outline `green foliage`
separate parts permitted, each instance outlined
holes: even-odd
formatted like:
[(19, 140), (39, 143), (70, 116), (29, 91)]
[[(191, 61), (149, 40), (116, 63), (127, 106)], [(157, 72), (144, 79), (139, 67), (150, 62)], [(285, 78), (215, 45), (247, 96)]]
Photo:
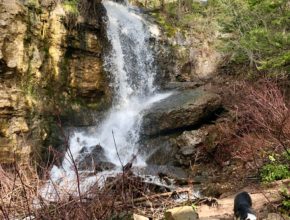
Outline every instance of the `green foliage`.
[[(279, 161), (273, 156), (269, 156), (269, 158), (271, 162), (263, 166), (260, 174), (263, 182), (272, 182), (276, 180), (280, 180), (290, 178), (290, 173), (289, 164), (290, 160), (282, 155), (283, 158), (286, 159), (286, 164), (282, 163), (283, 160)], [(288, 161), (288, 165), (287, 163)]]
[(213, 32), (218, 28), (221, 33), (220, 38), (219, 48), (231, 57), (230, 61), (234, 64), (248, 64), (252, 69), (267, 73), (271, 76), (281, 74), (289, 73), (290, 69), (290, 7), (289, 0), (210, 0), (206, 3), (202, 4), (196, 1), (183, 0), (175, 1), (160, 0), (150, 1), (140, 0), (145, 7), (154, 8), (162, 8), (154, 14), (158, 22), (170, 36), (174, 36), (176, 32), (185, 31), (198, 33), (202, 37), (207, 39), (211, 37)]
[(282, 211), (286, 211), (284, 212), (289, 213), (290, 209), (290, 193), (288, 189), (290, 187), (290, 184), (288, 184), (288, 188), (285, 186), (280, 190), (280, 194), (281, 194), (283, 198), (282, 205)]
[(264, 166), (263, 166), (261, 174), (262, 180), (264, 182), (271, 182), (277, 180), (285, 179), (290, 177), (289, 167), (287, 165), (279, 164), (268, 164)]
[(289, 71), (290, 65), (290, 31), (290, 6), (288, 0), (210, 0), (208, 4), (217, 9), (216, 18), (220, 24), (221, 30), (224, 33), (231, 34), (223, 40), (225, 45), (224, 49), (228, 52), (234, 54), (232, 61), (239, 63), (249, 62), (251, 66), (261, 70), (266, 70), (270, 71), (278, 69), (282, 71)]
[(79, 4), (79, 0), (66, 0), (63, 2), (63, 6), (66, 12), (70, 14), (77, 15), (79, 14), (78, 6)]
[(169, 37), (175, 36), (176, 33), (189, 34), (194, 34), (198, 38), (203, 38), (207, 35), (212, 37), (212, 32), (216, 29), (214, 26), (216, 22), (211, 22), (212, 18), (211, 17), (211, 12), (207, 4), (202, 4), (202, 3), (190, 0), (181, 0), (180, 3), (177, 1), (164, 1), (164, 6), (162, 10), (153, 11), (152, 15), (156, 18), (156, 20), (159, 24), (165, 31)]
[(169, 37), (174, 36), (174, 33), (175, 35), (177, 29), (174, 27), (172, 23), (170, 23), (166, 17), (166, 16), (163, 15), (158, 13), (152, 13), (152, 15), (153, 15), (160, 26), (163, 27), (164, 31), (166, 32)]
[(197, 211), (197, 206), (195, 204), (191, 204), (192, 209), (195, 211)]
[(35, 8), (39, 7), (39, 3), (38, 0), (28, 0), (26, 3), (26, 5), (30, 8)]

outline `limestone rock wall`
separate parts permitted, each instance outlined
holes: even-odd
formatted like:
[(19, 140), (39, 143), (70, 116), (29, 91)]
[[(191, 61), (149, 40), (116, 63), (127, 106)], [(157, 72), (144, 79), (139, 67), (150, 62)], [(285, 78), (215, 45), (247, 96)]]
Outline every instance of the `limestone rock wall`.
[[(166, 81), (167, 83), (166, 88), (168, 88), (168, 84), (175, 83), (179, 83), (178, 87), (191, 84), (189, 87), (193, 87), (194, 88), (198, 86), (197, 84), (204, 83), (211, 80), (218, 75), (218, 71), (223, 62), (223, 55), (217, 48), (217, 40), (220, 34), (216, 29), (205, 30), (201, 33), (197, 30), (201, 29), (194, 25), (190, 27), (171, 27), (175, 30), (174, 33), (168, 33), (164, 27), (169, 24), (157, 22), (162, 30), (162, 33), (157, 44), (158, 63), (163, 74), (160, 81)], [(205, 32), (211, 32), (209, 33), (203, 33)], [(171, 90), (173, 88), (169, 86)]]
[(207, 80), (212, 78), (217, 75), (219, 66), (222, 60), (222, 56), (215, 48), (212, 41), (215, 41), (216, 36), (213, 35), (211, 39), (200, 39), (192, 34), (183, 35), (178, 33), (169, 40), (174, 47), (174, 54), (176, 55), (176, 59), (175, 70), (173, 78), (177, 81), (184, 82), (190, 82), (200, 80)]
[[(102, 67), (102, 53), (106, 40), (101, 27), (101, 16), (88, 20), (80, 13), (72, 25), (67, 19), (68, 15), (60, 1), (48, 0), (1, 0), (0, 5), (0, 163), (10, 163), (17, 159), (27, 164), (32, 155), (42, 158), (48, 146), (56, 147), (61, 142), (57, 134), (60, 128), (56, 124), (58, 116), (67, 124), (79, 125), (93, 123), (94, 116), (91, 112), (105, 109), (110, 102), (110, 93), (107, 78)], [(100, 2), (96, 0), (93, 5), (97, 10), (102, 11)]]

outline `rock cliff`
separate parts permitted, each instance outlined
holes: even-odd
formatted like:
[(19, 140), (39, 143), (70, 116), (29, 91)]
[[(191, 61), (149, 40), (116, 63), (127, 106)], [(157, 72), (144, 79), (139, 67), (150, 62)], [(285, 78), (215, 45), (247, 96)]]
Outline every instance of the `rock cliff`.
[(110, 102), (110, 94), (107, 77), (102, 67), (102, 56), (106, 43), (106, 38), (102, 29), (102, 20), (105, 13), (99, 1), (84, 1), (80, 11), (71, 12), (65, 4), (51, 0), (29, 0), (25, 1), (11, 0), (2, 0), (0, 4), (0, 139), (0, 163), (10, 163), (17, 159), (24, 163), (28, 162), (32, 155), (41, 159), (48, 146), (56, 147), (62, 142), (57, 134), (60, 129), (56, 122), (59, 116), (64, 123), (73, 125), (94, 124), (92, 109), (97, 112), (106, 108)]

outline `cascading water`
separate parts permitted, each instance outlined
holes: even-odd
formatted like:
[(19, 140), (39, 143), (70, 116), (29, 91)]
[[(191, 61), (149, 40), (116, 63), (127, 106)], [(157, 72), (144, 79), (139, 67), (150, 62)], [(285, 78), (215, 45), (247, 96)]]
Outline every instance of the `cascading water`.
[[(71, 135), (69, 141), (69, 150), (65, 156), (61, 167), (54, 166), (51, 172), (51, 180), (55, 185), (64, 186), (67, 190), (67, 182), (73, 182), (76, 177), (74, 166), (72, 158), (77, 161), (83, 158), (82, 152), (90, 153), (97, 144), (103, 148), (106, 159), (118, 167), (122, 164), (126, 164), (129, 161), (136, 155), (134, 162), (134, 166), (146, 166), (145, 159), (142, 155), (138, 154), (138, 147), (139, 133), (142, 116), (142, 111), (147, 108), (153, 103), (165, 98), (169, 96), (169, 93), (165, 94), (157, 93), (154, 84), (154, 79), (156, 72), (154, 65), (154, 58), (149, 43), (150, 34), (149, 27), (140, 15), (129, 6), (110, 1), (104, 1), (103, 4), (107, 11), (107, 35), (111, 45), (111, 50), (105, 59), (105, 69), (112, 74), (113, 78), (114, 98), (112, 107), (99, 127), (95, 128), (93, 133), (89, 133), (82, 131), (78, 131)], [(98, 181), (97, 176), (91, 176), (83, 179), (81, 188), (84, 189), (88, 183)]]

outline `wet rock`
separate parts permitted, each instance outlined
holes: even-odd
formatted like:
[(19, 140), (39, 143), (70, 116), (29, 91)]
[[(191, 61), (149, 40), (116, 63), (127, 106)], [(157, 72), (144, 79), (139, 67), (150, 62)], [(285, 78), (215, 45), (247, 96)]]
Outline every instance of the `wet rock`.
[(197, 80), (193, 82), (170, 82), (166, 84), (163, 88), (166, 90), (182, 90), (180, 91), (184, 90), (189, 89), (194, 89), (204, 84), (205, 83)]
[(171, 209), (167, 210), (165, 213), (165, 220), (196, 220), (198, 219), (198, 215), (191, 206), (181, 206), (183, 207), (178, 207)]
[(206, 122), (213, 116), (217, 110), (221, 108), (221, 98), (219, 95), (209, 92), (205, 91), (200, 88), (193, 90), (187, 90), (180, 92), (178, 92), (167, 98), (155, 104), (148, 110), (144, 114), (143, 118), (143, 122), (141, 134), (148, 136), (152, 136), (156, 135), (169, 133), (180, 130), (185, 129), (192, 126), (196, 126), (201, 123)]
[[(175, 156), (178, 152), (178, 147), (176, 139), (174, 137), (166, 136), (163, 136), (155, 138), (152, 139), (144, 140), (142, 144), (142, 151), (143, 149), (145, 155), (147, 155), (147, 160), (145, 161), (149, 164), (162, 165), (168, 164), (166, 165), (173, 165), (177, 164), (178, 161)], [(167, 155), (165, 156), (159, 156), (161, 155)]]
[(108, 82), (103, 74), (102, 62), (100, 57), (92, 55), (87, 55), (83, 53), (74, 52), (74, 53), (70, 60), (69, 70), (70, 74), (70, 84), (71, 88), (75, 90), (78, 95), (84, 98), (89, 102), (92, 102), (97, 99), (106, 102), (109, 95)]
[(88, 149), (93, 148), (91, 151), (86, 148), (85, 146), (80, 152), (81, 157), (77, 159), (77, 162), (79, 170), (87, 170), (94, 169), (95, 172), (100, 172), (106, 170), (110, 170), (115, 168), (115, 165), (107, 160), (104, 150), (101, 145), (98, 145), (91, 147)]
[(133, 169), (134, 172), (140, 175), (157, 176), (166, 176), (173, 179), (178, 180), (183, 180), (187, 179), (188, 175), (186, 171), (183, 169), (179, 167), (172, 166), (166, 165), (167, 166), (152, 165), (148, 165), (148, 166), (140, 168), (137, 167)]
[(116, 165), (110, 162), (106, 161), (102, 161), (98, 162), (95, 166), (95, 172), (101, 172), (107, 170), (111, 170), (115, 168), (116, 166)]

